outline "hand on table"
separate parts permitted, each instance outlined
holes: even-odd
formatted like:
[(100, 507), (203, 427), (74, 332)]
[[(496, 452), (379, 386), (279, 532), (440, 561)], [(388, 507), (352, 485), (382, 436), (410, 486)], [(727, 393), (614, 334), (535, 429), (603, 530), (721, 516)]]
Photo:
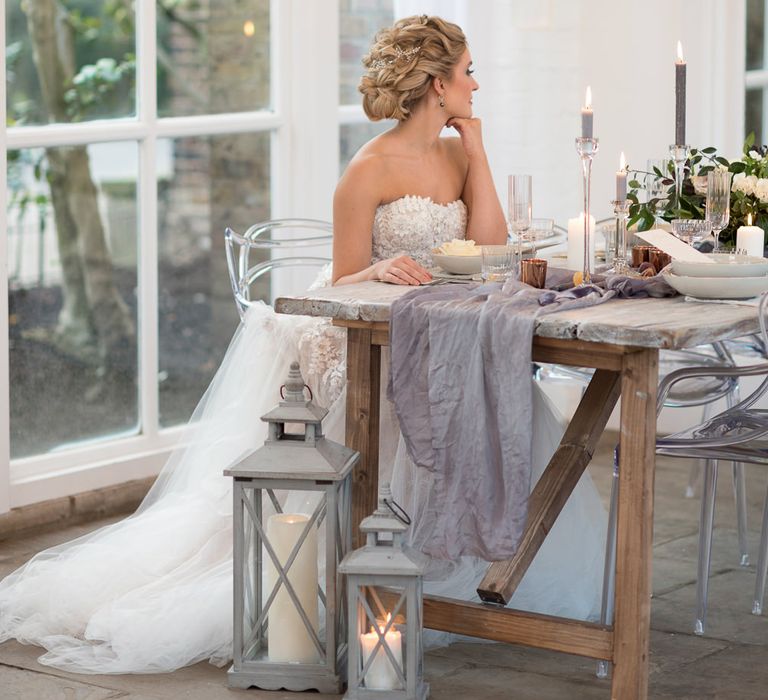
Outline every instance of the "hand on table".
[(377, 264), (375, 269), (376, 279), (394, 284), (409, 285), (417, 286), (432, 281), (432, 275), (423, 267), (411, 258), (405, 255), (402, 255), (397, 257), (384, 260)]

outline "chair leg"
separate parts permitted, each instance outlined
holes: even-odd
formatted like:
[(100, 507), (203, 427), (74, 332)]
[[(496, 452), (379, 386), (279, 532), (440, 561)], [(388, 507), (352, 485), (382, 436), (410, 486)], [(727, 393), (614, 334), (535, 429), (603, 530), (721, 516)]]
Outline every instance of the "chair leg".
[[(737, 519), (737, 524), (738, 540), (740, 556), (740, 566), (745, 567), (749, 565), (749, 556), (747, 538), (747, 508), (744, 469), (743, 464), (735, 462), (733, 464), (733, 485)], [(740, 399), (740, 392), (738, 383), (726, 398), (727, 406), (730, 410)]]
[(733, 482), (734, 496), (736, 508), (738, 540), (740, 556), (740, 566), (745, 567), (749, 566), (749, 555), (747, 537), (747, 507), (744, 468), (744, 464), (735, 462), (733, 464)]
[(763, 604), (766, 584), (766, 580), (768, 573), (768, 490), (767, 490), (763, 513), (763, 518), (761, 532), (760, 548), (758, 556), (756, 585), (752, 613), (756, 615), (761, 615)]
[[(686, 485), (685, 494), (685, 498), (693, 498), (695, 494), (695, 490), (704, 467), (703, 460), (694, 460), (689, 471), (688, 481)], [(708, 403), (703, 406), (702, 413), (702, 423), (709, 419), (711, 411), (711, 404)]]
[(711, 560), (712, 539), (714, 523), (714, 509), (716, 492), (718, 465), (717, 460), (706, 460), (699, 529), (698, 564), (696, 602), (696, 616), (694, 630), (695, 635), (703, 635), (706, 621), (708, 586)]
[[(614, 459), (606, 542), (600, 621), (603, 626), (611, 623), (613, 616), (613, 606), (615, 574), (617, 503), (619, 466), (618, 461), (618, 445), (614, 450)], [(608, 678), (609, 668), (609, 662), (605, 660), (597, 661), (596, 677), (603, 679)]]

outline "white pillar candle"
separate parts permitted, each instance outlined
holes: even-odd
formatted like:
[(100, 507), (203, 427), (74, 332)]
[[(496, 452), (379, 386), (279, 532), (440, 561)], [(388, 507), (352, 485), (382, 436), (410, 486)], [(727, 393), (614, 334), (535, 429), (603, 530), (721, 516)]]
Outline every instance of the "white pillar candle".
[[(283, 583), (268, 611), (268, 656), (270, 661), (279, 662), (314, 663), (318, 661), (317, 649), (289, 593)], [(313, 526), (305, 539), (287, 576), (314, 630), (318, 631), (318, 603), (317, 528)], [(302, 514), (276, 514), (268, 517), (266, 535), (282, 566), (286, 564), (310, 517)], [(269, 596), (279, 580), (278, 572), (270, 556), (264, 551), (266, 580), (265, 595)]]
[[(568, 269), (575, 270), (583, 270), (584, 256), (584, 213), (582, 212), (579, 217), (568, 219), (567, 264)], [(589, 266), (590, 272), (594, 272), (595, 266), (595, 220), (594, 216), (590, 215), (590, 245), (589, 258), (590, 262)]]
[[(365, 687), (370, 689), (385, 690), (399, 689), (402, 687), (395, 669), (383, 645), (376, 650), (376, 654), (364, 678)], [(390, 649), (402, 672), (404, 673), (402, 657), (402, 646), (401, 633), (392, 627), (386, 633), (384, 642)], [(371, 632), (361, 634), (360, 639), (362, 648), (363, 666), (367, 663), (380, 637), (372, 626)], [(383, 633), (386, 624), (380, 624), (379, 629)], [(386, 620), (390, 619), (389, 613)]]
[(736, 247), (737, 251), (745, 251), (750, 256), (763, 257), (764, 253), (764, 232), (762, 228), (751, 225), (752, 221), (751, 214), (748, 217), (748, 225), (744, 226), (740, 226), (737, 230), (737, 236)]

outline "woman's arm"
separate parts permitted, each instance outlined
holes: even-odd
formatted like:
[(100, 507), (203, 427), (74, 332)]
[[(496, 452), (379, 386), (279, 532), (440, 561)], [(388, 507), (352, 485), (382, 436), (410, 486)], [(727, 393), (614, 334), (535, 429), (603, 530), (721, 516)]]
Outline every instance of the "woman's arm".
[(469, 213), (467, 236), (480, 244), (504, 244), (507, 240), (507, 229), (505, 217), (496, 192), (482, 140), (480, 119), (475, 118), (453, 118), (447, 123), (458, 131), (467, 163), (467, 174), (462, 194), (462, 198), (467, 206)]
[(332, 282), (337, 285), (376, 280), (399, 284), (417, 285), (431, 280), (431, 276), (424, 268), (407, 256), (401, 256), (371, 264), (373, 222), (376, 209), (381, 202), (380, 189), (381, 173), (377, 173), (370, 158), (363, 157), (352, 161), (339, 182), (334, 197), (333, 269)]

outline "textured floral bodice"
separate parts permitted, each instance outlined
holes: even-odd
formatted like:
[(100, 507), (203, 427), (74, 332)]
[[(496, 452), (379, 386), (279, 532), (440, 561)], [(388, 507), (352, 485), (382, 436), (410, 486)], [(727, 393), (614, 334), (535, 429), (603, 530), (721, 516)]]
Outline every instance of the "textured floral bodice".
[[(446, 204), (434, 203), (431, 198), (408, 195), (376, 208), (372, 236), (372, 263), (405, 254), (427, 267), (433, 266), (429, 251), (447, 241), (466, 238), (467, 209), (462, 199)], [(322, 405), (329, 406), (338, 398), (345, 383), (345, 365), (344, 360), (346, 333), (344, 329), (333, 326), (325, 319), (307, 317), (300, 323), (298, 337), (299, 359), (303, 375)], [(331, 284), (331, 267), (329, 264), (312, 287), (317, 288)]]
[(433, 202), (431, 198), (408, 195), (377, 208), (374, 218), (372, 237), (372, 263), (403, 254), (407, 254), (422, 265), (432, 266), (430, 255), (431, 249), (453, 239), (464, 239), (466, 234), (467, 218), (466, 204), (460, 199), (444, 205)]

